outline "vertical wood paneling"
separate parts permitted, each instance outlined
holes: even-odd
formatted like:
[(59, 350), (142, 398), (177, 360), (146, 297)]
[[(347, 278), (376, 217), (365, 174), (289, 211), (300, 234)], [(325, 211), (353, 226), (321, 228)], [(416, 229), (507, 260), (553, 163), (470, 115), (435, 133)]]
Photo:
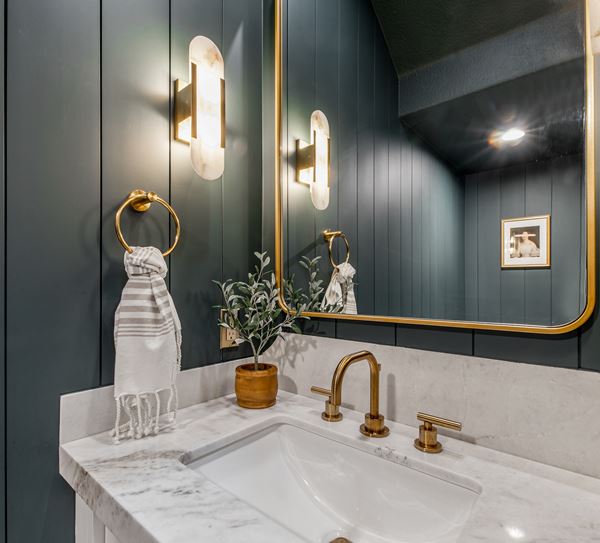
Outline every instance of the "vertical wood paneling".
[(486, 322), (499, 322), (501, 317), (500, 305), (498, 301), (498, 295), (501, 291), (500, 274), (500, 225), (499, 221), (500, 213), (500, 184), (498, 170), (479, 174), (479, 188), (486, 186), (486, 190), (478, 190), (478, 239), (477, 248), (478, 270), (478, 320)]
[(409, 142), (402, 127), (401, 145), (401, 156), (400, 191), (401, 195), (400, 228), (401, 266), (400, 270), (401, 294), (401, 315), (413, 315), (413, 297), (414, 293), (413, 280), (413, 193), (413, 147)]
[[(443, 285), (444, 278), (440, 268), (443, 262), (444, 254), (444, 243), (443, 220), (445, 214), (453, 210), (451, 191), (443, 172), (436, 161), (431, 161), (429, 165), (430, 191), (430, 205), (428, 222), (430, 226), (429, 262), (429, 314), (434, 318), (444, 318), (444, 298), (446, 294)], [(439, 179), (443, 182), (438, 186), (432, 186), (435, 179)], [(451, 234), (446, 227), (446, 234)], [(445, 202), (444, 206), (440, 205), (441, 201)]]
[(310, 143), (310, 115), (315, 109), (316, 83), (315, 78), (316, 16), (316, 0), (288, 0), (287, 34), (288, 38), (287, 68), (286, 72), (288, 100), (287, 113), (287, 152), (288, 175), (287, 191), (288, 213), (287, 223), (288, 229), (288, 240), (289, 276), (295, 275), (296, 285), (306, 290), (308, 281), (305, 269), (298, 264), (302, 256), (315, 257), (317, 239), (315, 227), (315, 209), (312, 203), (308, 186), (295, 182), (296, 164), (295, 150), (296, 140), (300, 139)]
[(358, 208), (357, 212), (358, 226), (358, 233), (356, 246), (357, 258), (357, 289), (356, 293), (358, 312), (371, 315), (374, 311), (374, 195), (374, 86), (373, 82), (374, 70), (374, 55), (375, 21), (369, 4), (365, 2), (360, 4), (359, 13), (359, 43), (358, 66), (360, 76), (358, 80), (358, 183)]
[[(500, 322), (525, 323), (525, 302), (524, 291), (525, 271), (517, 269), (502, 269), (501, 274), (500, 299)], [(520, 166), (505, 169), (500, 172), (500, 224), (502, 219), (521, 217), (525, 215), (525, 168)]]
[(422, 211), (423, 205), (422, 201), (423, 197), (422, 166), (423, 151), (418, 144), (413, 144), (412, 149), (412, 168), (411, 172), (412, 196), (412, 211), (411, 215), (412, 219), (412, 241), (411, 246), (412, 286), (413, 290), (411, 314), (417, 317), (422, 317), (422, 290), (423, 286), (422, 275), (423, 268), (422, 263), (423, 246), (422, 241)]
[[(466, 245), (460, 242), (461, 239), (465, 239), (465, 223), (458, 221), (451, 221), (451, 229), (453, 233), (449, 242), (445, 244), (446, 253), (452, 255), (453, 259), (448, 257), (447, 262), (451, 262), (454, 268), (459, 271), (455, 274), (452, 283), (446, 285), (446, 290), (445, 301), (451, 305), (446, 311), (446, 318), (453, 318), (464, 319), (466, 310), (465, 293), (465, 282), (466, 274), (465, 270), (466, 262)], [(451, 177), (451, 181), (453, 189), (453, 201), (459, 217), (465, 217), (465, 186), (462, 179), (447, 171), (446, 175)]]
[(478, 320), (478, 299), (479, 301), (477, 246), (478, 248), (478, 208), (477, 204), (478, 196), (478, 176), (474, 175), (465, 177), (465, 230), (464, 234), (465, 258), (465, 305), (466, 319), (472, 321)]
[[(329, 123), (331, 143), (330, 193), (329, 206), (324, 210), (315, 210), (316, 232), (318, 240), (316, 254), (321, 257), (322, 280), (328, 280), (332, 271), (329, 262), (328, 249), (321, 236), (322, 232), (326, 229), (338, 229), (338, 197), (340, 186), (338, 155), (339, 137), (338, 121), (339, 71), (339, 55), (330, 53), (339, 49), (339, 0), (317, 0), (316, 5), (315, 85), (315, 107), (325, 113)], [(333, 248), (336, 261), (345, 256), (345, 250), (338, 250), (341, 244), (335, 243)]]
[[(525, 322), (546, 325), (550, 325), (552, 321), (551, 297), (552, 293), (552, 268), (548, 269), (531, 269), (525, 270)], [(552, 212), (552, 193), (551, 189), (552, 179), (548, 172), (547, 164), (539, 164), (526, 165), (526, 205), (525, 216), (531, 216), (548, 214)]]
[[(274, 28), (275, 28), (274, 0), (262, 0), (262, 91), (261, 95), (262, 115), (262, 132), (261, 136), (262, 148), (262, 178), (263, 182), (262, 191), (263, 195), (262, 204), (262, 251), (268, 251), (274, 258), (275, 250), (275, 204), (274, 184), (275, 174), (275, 162), (273, 152), (275, 144), (274, 88), (275, 82), (274, 66), (275, 44)], [(281, 183), (284, 188), (285, 183)]]
[(396, 118), (397, 112), (397, 77), (394, 67), (390, 64), (389, 69), (390, 73), (389, 80), (392, 90), (389, 97), (390, 117), (389, 144), (389, 198), (388, 205), (389, 229), (387, 242), (389, 247), (389, 314), (402, 315), (402, 282), (401, 278), (402, 260), (402, 250), (401, 245), (402, 233), (401, 229), (402, 195), (401, 173), (402, 165), (401, 122)]
[[(356, 269), (356, 294), (360, 313), (416, 315), (461, 318), (464, 314), (463, 189), (447, 166), (405, 130), (397, 114), (397, 77), (378, 23), (370, 5), (361, 1), (315, 0), (315, 10), (298, 0), (290, 0), (286, 22), (288, 30), (284, 38), (286, 90), (284, 122), (288, 122), (287, 157), (293, 156), (297, 132), (305, 130), (306, 122), (302, 112), (316, 107), (327, 113), (332, 131), (332, 184), (330, 205), (325, 211), (315, 210), (309, 201), (307, 189), (295, 182), (294, 163), (288, 159), (287, 178), (283, 182), (287, 195), (285, 256), (292, 261), (286, 274), (302, 279), (306, 274), (293, 260), (314, 251), (325, 260), (323, 280), (329, 281), (328, 253), (320, 233), (338, 224), (348, 237), (352, 248), (352, 262)], [(340, 244), (335, 244), (333, 256), (341, 258)], [(319, 331), (324, 334), (327, 321), (319, 321)], [(292, 125), (300, 127), (292, 137)], [(308, 324), (303, 331), (313, 333)]]
[[(217, 287), (210, 287), (211, 281), (222, 277), (223, 238), (222, 217), (222, 179), (209, 181), (200, 178), (191, 166), (189, 145), (174, 141), (171, 146), (171, 201), (178, 214), (185, 229), (177, 250), (171, 255), (171, 292), (183, 324), (182, 367), (187, 368), (220, 361), (219, 332), (216, 322), (218, 315), (213, 306), (221, 301)], [(188, 50), (190, 41), (197, 35), (208, 36), (222, 51), (223, 39), (223, 0), (171, 0), (171, 76), (173, 80), (180, 78), (188, 81)], [(228, 134), (228, 145), (232, 145), (231, 134)]]
[[(225, 29), (231, 43), (223, 42), (223, 0), (134, 0), (125, 3), (112, 0), (65, 0), (44, 4), (28, 0), (11, 3), (8, 10), (8, 145), (7, 194), (10, 204), (7, 219), (8, 289), (6, 335), (8, 407), (7, 450), (8, 539), (12, 541), (72, 541), (73, 494), (57, 473), (59, 394), (112, 382), (114, 351), (112, 338), (113, 316), (125, 278), (121, 250), (114, 236), (114, 211), (130, 190), (143, 187), (169, 199), (170, 111), (171, 76), (187, 79), (188, 43), (195, 35), (206, 34), (222, 48), (229, 65), (227, 76), (235, 90), (228, 109), (230, 143), (228, 161), (232, 176), (224, 183), (201, 180), (191, 169), (188, 146), (173, 142), (173, 204), (182, 219), (183, 237), (173, 258), (171, 287), (184, 328), (184, 365), (221, 361), (217, 340), (216, 315), (211, 306), (218, 301), (218, 293), (210, 281), (222, 277), (223, 242), (229, 249), (226, 274), (246, 272), (250, 248), (260, 248), (261, 168), (261, 86), (262, 0), (241, 3), (228, 1)], [(129, 243), (168, 246), (169, 216), (158, 205), (142, 216), (126, 212), (122, 222)], [(234, 211), (238, 232), (231, 228), (225, 240), (222, 231), (223, 202)], [(172, 52), (173, 74), (169, 72)], [(0, 517), (4, 523), (4, 505)]]
[[(581, 222), (572, 218), (580, 216), (582, 203), (581, 192), (581, 157), (575, 156), (466, 176), (466, 203), (465, 222), (468, 248), (468, 240), (475, 214), (479, 215), (477, 255), (467, 252), (467, 302), (469, 318), (477, 320), (499, 320), (503, 322), (528, 323), (545, 325), (569, 322), (580, 314), (582, 249)], [(502, 219), (551, 213), (551, 232), (552, 256), (550, 269), (504, 269), (500, 271), (500, 285), (496, 284), (496, 274), (500, 268), (499, 263), (495, 270), (496, 259), (500, 260), (500, 248), (495, 246), (496, 238), (490, 231), (497, 225), (499, 239)], [(477, 298), (472, 291), (474, 281), (479, 284)], [(473, 260), (475, 255), (479, 264), (488, 267), (477, 269)], [(500, 197), (500, 205), (497, 216), (495, 201)], [(472, 201), (475, 190), (478, 195), (478, 202)], [(490, 182), (490, 178), (498, 178), (497, 183)], [(474, 310), (476, 304), (480, 311)]]
[(431, 315), (431, 262), (432, 240), (432, 222), (433, 220), (431, 202), (431, 173), (432, 166), (430, 156), (428, 150), (424, 147), (420, 148), (421, 164), (421, 176), (420, 180), (421, 194), (421, 238), (419, 242), (419, 250), (421, 261), (421, 279), (420, 296), (421, 300), (420, 315), (425, 316)]
[[(169, 98), (170, 86), (169, 63), (169, 0), (133, 0), (127, 3), (116, 0), (103, 0), (102, 5), (102, 242), (102, 362), (101, 384), (112, 384), (114, 365), (114, 313), (127, 278), (123, 266), (123, 251), (114, 234), (114, 215), (117, 208), (130, 191), (136, 188), (154, 192), (169, 200)], [(155, 204), (149, 212), (141, 214), (128, 210), (122, 215), (122, 227), (129, 245), (152, 245), (164, 250), (169, 244), (169, 215), (163, 207)]]
[(552, 246), (556, 251), (552, 259), (552, 324), (559, 324), (573, 321), (580, 313), (579, 305), (580, 287), (581, 241), (580, 224), (578, 218), (582, 211), (580, 207), (581, 173), (580, 167), (581, 158), (577, 156), (571, 156), (553, 160), (552, 165)]
[(58, 473), (58, 438), (59, 394), (99, 385), (100, 273), (100, 7), (99, 0), (57, 0), (53, 2), (22, 0), (8, 3), (7, 46), (7, 157), (7, 206), (6, 347), (7, 459), (7, 540), (17, 542), (72, 541), (74, 497)]
[[(481, 267), (481, 262), (492, 261), (499, 250), (487, 243), (478, 245), (479, 314), (477, 320), (493, 320), (500, 310), (502, 320), (517, 319), (516, 307), (524, 312), (524, 321), (540, 324), (564, 323), (576, 317), (579, 311), (580, 222), (572, 218), (580, 215), (580, 194), (581, 178), (580, 157), (565, 157), (551, 162), (535, 164), (473, 176), (478, 187), (479, 197), (477, 212), (488, 216), (490, 222), (494, 217), (493, 201), (497, 196), (497, 187), (490, 183), (489, 176), (500, 176), (500, 189), (502, 193), (502, 210), (497, 222), (507, 215), (525, 216), (552, 213), (552, 260), (550, 270), (502, 270), (502, 282), (499, 289), (494, 281), (489, 282), (495, 270)], [(475, 331), (474, 336), (474, 355), (566, 367), (578, 367), (578, 334), (548, 338)], [(524, 213), (507, 213), (520, 210), (524, 179)], [(515, 271), (525, 277), (516, 279)], [(510, 273), (510, 285), (506, 278)], [(486, 315), (481, 311), (486, 307)], [(488, 285), (481, 287), (483, 281)]]
[[(241, 2), (234, 0), (223, 0), (223, 53), (225, 65), (225, 76), (227, 87), (227, 128), (228, 140), (225, 152), (225, 168), (222, 187), (223, 207), (223, 278), (244, 279), (257, 262), (253, 252), (261, 250), (261, 230), (256, 226), (261, 224), (262, 172), (261, 126), (262, 114), (261, 107), (257, 107), (261, 102), (261, 86), (262, 74), (259, 68), (262, 64), (261, 49), (255, 46), (262, 40), (262, 0), (248, 0)], [(241, 348), (223, 351), (223, 359), (228, 359), (251, 355), (250, 347), (244, 344)]]
[(357, 218), (358, 201), (357, 196), (357, 160), (358, 152), (357, 129), (358, 101), (358, 46), (359, 42), (358, 25), (358, 3), (340, 0), (340, 27), (339, 97), (339, 197), (339, 227), (347, 234), (352, 250), (350, 263), (356, 268), (358, 267), (356, 245), (358, 241)]
[(374, 302), (373, 309), (376, 314), (389, 314), (389, 301), (390, 297), (389, 276), (389, 188), (390, 164), (389, 160), (390, 144), (390, 95), (391, 91), (390, 82), (390, 58), (383, 35), (376, 25), (374, 44), (374, 94), (378, 95), (374, 103), (374, 245)]
[[(315, 108), (324, 112), (328, 119), (331, 139), (330, 143), (331, 157), (329, 206), (324, 210), (315, 210), (315, 234), (317, 238), (316, 255), (320, 257), (321, 280), (326, 288), (333, 271), (329, 261), (328, 247), (321, 235), (325, 229), (338, 229), (338, 204), (341, 180), (338, 174), (339, 170), (339, 83), (339, 55), (330, 53), (340, 49), (340, 9), (339, 2), (344, 0), (317, 0), (316, 4), (315, 89)], [(318, 331), (320, 335), (335, 336), (335, 321), (323, 320), (319, 322)], [(334, 244), (333, 252), (336, 263), (345, 257), (345, 247), (338, 241)]]

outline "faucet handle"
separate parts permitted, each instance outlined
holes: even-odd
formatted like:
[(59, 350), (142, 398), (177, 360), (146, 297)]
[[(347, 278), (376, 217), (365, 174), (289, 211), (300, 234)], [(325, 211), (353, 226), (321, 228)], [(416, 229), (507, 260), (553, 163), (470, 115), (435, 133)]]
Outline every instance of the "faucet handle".
[(322, 395), (330, 397), (332, 396), (332, 392), (331, 390), (316, 386), (311, 386), (311, 392)]
[(414, 446), (421, 451), (429, 453), (440, 453), (443, 449), (442, 444), (437, 441), (437, 429), (434, 425), (447, 428), (458, 431), (462, 431), (462, 424), (459, 422), (420, 412), (417, 412), (417, 419), (425, 423), (419, 427), (419, 438), (415, 439)]
[(311, 386), (311, 392), (322, 395), (327, 396), (327, 400), (325, 402), (325, 408), (322, 414), (322, 419), (331, 422), (337, 422), (342, 420), (343, 416), (340, 412), (338, 406), (331, 403), (332, 395), (333, 395), (332, 390), (319, 387), (315, 386)]

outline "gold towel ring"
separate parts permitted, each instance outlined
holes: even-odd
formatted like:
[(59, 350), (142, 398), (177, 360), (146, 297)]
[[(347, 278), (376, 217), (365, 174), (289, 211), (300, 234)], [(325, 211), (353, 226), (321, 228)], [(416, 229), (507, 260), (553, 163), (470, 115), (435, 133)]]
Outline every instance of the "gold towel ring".
[(163, 199), (153, 192), (147, 192), (141, 189), (137, 189), (132, 191), (118, 209), (115, 216), (115, 228), (118, 240), (123, 247), (128, 253), (132, 253), (133, 249), (127, 244), (122, 233), (121, 226), (121, 217), (123, 210), (129, 206), (137, 212), (144, 212), (150, 209), (152, 202), (157, 202), (167, 209), (175, 224), (176, 229), (173, 243), (162, 255), (166, 257), (174, 250), (179, 241), (180, 235), (180, 221), (174, 209)]
[(334, 262), (333, 255), (332, 251), (333, 243), (336, 237), (340, 237), (344, 240), (346, 247), (347, 254), (344, 263), (348, 263), (350, 259), (350, 247), (349, 242), (344, 232), (340, 231), (334, 231), (326, 230), (323, 232), (323, 236), (326, 242), (328, 242), (329, 258), (331, 264), (335, 269), (340, 265)]

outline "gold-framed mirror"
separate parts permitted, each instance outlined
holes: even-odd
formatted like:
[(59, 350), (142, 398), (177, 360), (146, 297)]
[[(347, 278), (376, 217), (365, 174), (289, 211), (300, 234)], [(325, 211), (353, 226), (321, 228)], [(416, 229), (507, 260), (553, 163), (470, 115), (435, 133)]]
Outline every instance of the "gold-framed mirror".
[(564, 334), (581, 326), (592, 314), (596, 300), (596, 200), (594, 150), (594, 67), (591, 43), (588, 0), (502, 2), (502, 10), (493, 4), (462, 0), (439, 7), (382, 0), (275, 0), (275, 265), (281, 305), (287, 312), (304, 306), (309, 317), (544, 334)]

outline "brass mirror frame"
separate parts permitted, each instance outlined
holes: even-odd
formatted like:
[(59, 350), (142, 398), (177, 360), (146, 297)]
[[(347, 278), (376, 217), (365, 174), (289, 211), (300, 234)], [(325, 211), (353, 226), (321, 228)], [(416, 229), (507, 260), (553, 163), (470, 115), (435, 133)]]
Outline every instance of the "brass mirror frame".
[[(470, 321), (462, 321), (375, 315), (351, 315), (331, 313), (307, 312), (307, 316), (317, 318), (389, 323), (433, 327), (487, 330), (533, 334), (554, 335), (568, 333), (582, 326), (592, 315), (596, 302), (596, 204), (594, 102), (594, 59), (591, 42), (590, 15), (590, 0), (585, 0), (585, 53), (586, 81), (585, 142), (586, 203), (586, 277), (587, 293), (586, 306), (578, 318), (565, 324), (550, 326)], [(282, 94), (283, 90), (282, 27), (282, 0), (275, 0), (275, 135), (275, 272), (279, 295), (279, 304), (288, 314), (291, 310), (287, 305), (283, 295), (283, 210), (281, 178), (282, 151)]]

